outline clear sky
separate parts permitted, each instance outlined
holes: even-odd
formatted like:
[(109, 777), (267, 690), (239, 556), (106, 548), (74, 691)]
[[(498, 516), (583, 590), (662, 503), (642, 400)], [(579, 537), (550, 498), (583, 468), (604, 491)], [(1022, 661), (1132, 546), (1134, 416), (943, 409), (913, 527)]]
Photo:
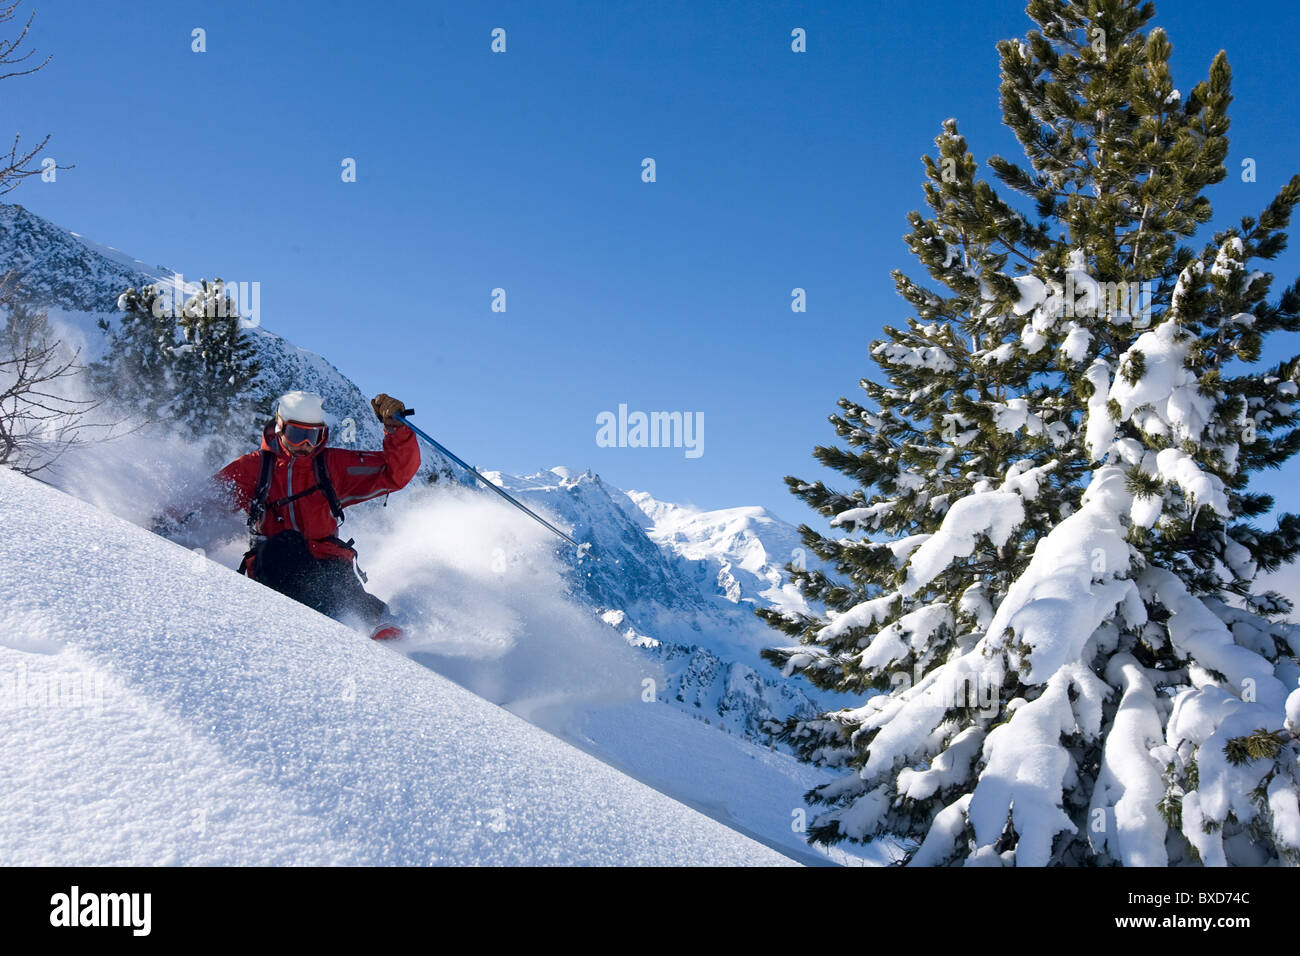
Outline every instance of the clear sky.
[[(921, 274), (901, 241), (907, 212), (922, 205), (920, 160), (947, 116), (957, 117), (976, 157), (1021, 155), (999, 116), (996, 41), (1028, 30), (1023, 0), (907, 3), (625, 2), (204, 2), (32, 0), (34, 48), (55, 58), (39, 75), (3, 83), (5, 122), (29, 138), (54, 134), (46, 155), (75, 166), (50, 183), (28, 182), (8, 198), (70, 230), (189, 276), (260, 282), (262, 323), (302, 346), (322, 353), (369, 392), (387, 391), (417, 407), (419, 424), (475, 465), (524, 474), (557, 464), (592, 468), (616, 485), (710, 508), (759, 503), (796, 522), (811, 515), (784, 490), (782, 475), (818, 476), (810, 449), (835, 438), (824, 417), (873, 370), (866, 347), (883, 325), (907, 318), (888, 273), (897, 266)], [(1300, 165), (1300, 6), (1288, 1), (1162, 0), (1156, 17), (1174, 41), (1175, 85), (1187, 92), (1225, 47), (1235, 74), (1229, 181), (1212, 191), (1219, 225), (1259, 211)], [(704, 413), (704, 450), (597, 448), (596, 415), (619, 407)], [(1300, 274), (1300, 238), (1275, 267), (1278, 288)], [(1264, 482), (1285, 503), (1300, 467)], [(1243, 157), (1256, 159), (1257, 183), (1239, 182)], [(807, 313), (790, 311), (792, 288), (806, 289)], [(807, 53), (791, 52), (793, 28), (807, 30)], [(491, 52), (491, 30), (506, 29), (506, 53)], [(506, 290), (506, 313), (491, 312), (493, 288)], [(192, 52), (192, 29), (205, 29), (207, 53)], [(642, 182), (642, 158), (655, 159), (657, 182)], [(357, 182), (341, 181), (343, 159), (356, 159)], [(1296, 335), (1269, 353), (1300, 350)]]

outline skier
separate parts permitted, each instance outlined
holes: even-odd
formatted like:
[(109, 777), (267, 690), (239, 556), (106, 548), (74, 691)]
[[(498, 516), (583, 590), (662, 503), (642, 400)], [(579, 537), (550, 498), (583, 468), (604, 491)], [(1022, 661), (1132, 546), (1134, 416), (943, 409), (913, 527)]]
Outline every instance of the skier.
[(239, 509), (247, 512), (252, 543), (238, 570), (265, 585), (340, 621), (362, 623), (373, 640), (397, 639), (403, 632), (391, 619), (386, 603), (365, 591), (351, 540), (344, 542), (337, 535), (345, 507), (402, 489), (416, 473), (421, 459), (415, 434), (395, 417), (403, 413), (404, 403), (381, 393), (370, 404), (385, 428), (382, 452), (327, 448), (328, 432), (320, 396), (306, 391), (292, 391), (279, 398), (274, 418), (264, 427), (260, 450), (238, 458), (215, 475)]

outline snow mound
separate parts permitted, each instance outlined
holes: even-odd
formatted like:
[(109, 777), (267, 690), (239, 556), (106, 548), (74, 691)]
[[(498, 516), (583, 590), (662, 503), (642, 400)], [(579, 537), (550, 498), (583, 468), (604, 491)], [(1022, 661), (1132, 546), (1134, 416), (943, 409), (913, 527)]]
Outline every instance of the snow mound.
[(0, 862), (6, 865), (307, 864), (777, 864), (791, 861), (600, 762), (430, 671), (204, 558), (20, 475), (0, 471), (0, 510), (11, 546), (0, 553), (0, 573), (10, 585), (0, 617), (0, 703), (5, 709), (5, 746), (0, 749)]

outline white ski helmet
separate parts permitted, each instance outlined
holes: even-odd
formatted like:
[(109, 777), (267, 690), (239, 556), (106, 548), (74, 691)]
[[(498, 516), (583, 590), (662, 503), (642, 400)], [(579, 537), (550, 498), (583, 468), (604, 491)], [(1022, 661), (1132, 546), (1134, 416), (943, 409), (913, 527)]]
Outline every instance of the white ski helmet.
[(288, 392), (278, 399), (275, 415), (282, 421), (309, 424), (325, 424), (322, 398), (313, 392), (297, 390)]

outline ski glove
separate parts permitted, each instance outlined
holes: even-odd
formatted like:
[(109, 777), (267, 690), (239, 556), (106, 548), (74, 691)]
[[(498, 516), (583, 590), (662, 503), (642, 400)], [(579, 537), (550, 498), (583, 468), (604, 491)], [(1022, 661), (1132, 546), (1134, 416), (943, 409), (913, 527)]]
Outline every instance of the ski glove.
[(389, 428), (395, 428), (403, 424), (395, 417), (401, 415), (405, 407), (404, 403), (381, 392), (371, 402), (375, 414), (384, 425)]
[(163, 537), (169, 537), (185, 529), (190, 520), (198, 514), (198, 509), (185, 513), (175, 508), (171, 508), (153, 517), (150, 527), (150, 532)]

